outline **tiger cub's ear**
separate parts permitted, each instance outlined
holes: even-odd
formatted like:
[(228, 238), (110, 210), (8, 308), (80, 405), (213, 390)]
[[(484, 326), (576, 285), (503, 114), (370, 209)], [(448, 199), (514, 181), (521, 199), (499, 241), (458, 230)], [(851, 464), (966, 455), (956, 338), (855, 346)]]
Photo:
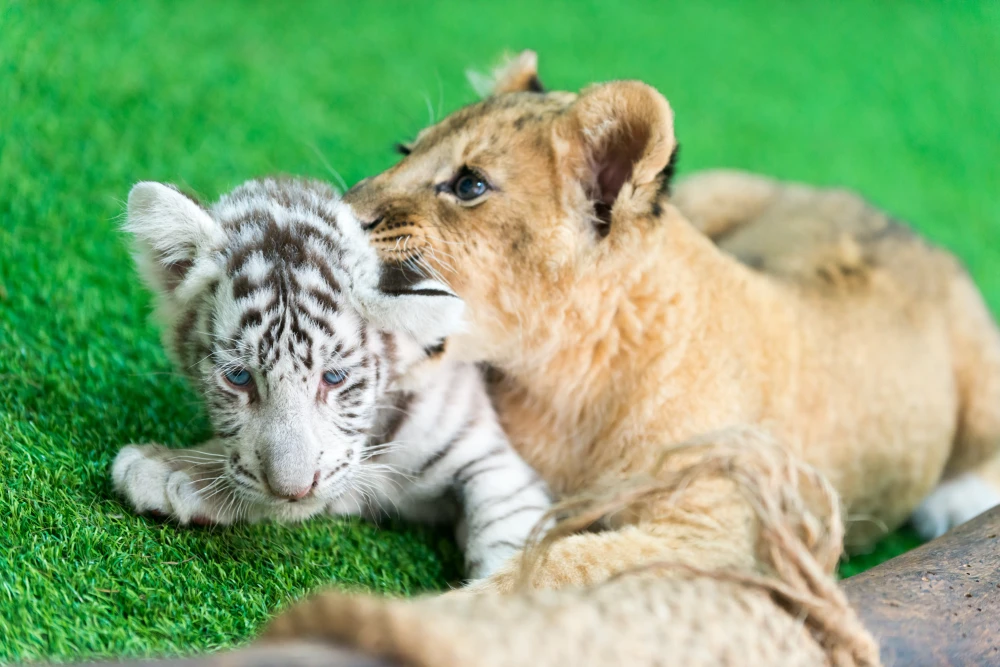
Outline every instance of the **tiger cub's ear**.
[(420, 348), (432, 348), (451, 335), (462, 332), (465, 326), (464, 303), (443, 280), (411, 263), (382, 260), (370, 242), (359, 221), (348, 206), (344, 204), (337, 216), (337, 225), (341, 234), (339, 260), (335, 273), (343, 289), (360, 315), (370, 324), (384, 331), (407, 334)]
[(204, 208), (172, 186), (154, 182), (139, 182), (130, 191), (127, 207), (127, 221), (123, 229), (134, 236), (135, 260), (142, 276), (151, 289), (166, 297), (171, 296), (190, 271), (199, 252), (221, 244), (224, 239), (223, 230)]
[(405, 333), (429, 353), (449, 337), (465, 330), (465, 303), (445, 286), (432, 280), (427, 280), (409, 289), (386, 291), (375, 285), (365, 288), (355, 283), (352, 295), (356, 305), (367, 320), (379, 328), (389, 331)]
[(530, 50), (526, 50), (514, 57), (507, 56), (502, 64), (489, 75), (484, 74), (470, 69), (466, 73), (467, 78), (472, 86), (481, 97), (487, 97), (500, 94), (516, 92), (546, 92), (538, 76), (537, 66), (538, 62), (536, 53)]

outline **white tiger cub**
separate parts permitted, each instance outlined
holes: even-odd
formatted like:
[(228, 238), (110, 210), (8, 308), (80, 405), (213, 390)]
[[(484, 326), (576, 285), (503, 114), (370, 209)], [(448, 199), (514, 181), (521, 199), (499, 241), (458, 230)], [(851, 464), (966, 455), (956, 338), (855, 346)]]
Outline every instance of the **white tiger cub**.
[(457, 519), (469, 578), (487, 577), (520, 548), (552, 502), (543, 480), (512, 450), (495, 416), (478, 368), (442, 356), (441, 337), (461, 327), (463, 305), (458, 298), (441, 298), (440, 282), (422, 298), (420, 287), (407, 289), (401, 311), (423, 320), (413, 327), (425, 335), (381, 330), (364, 315), (378, 299), (358, 299), (359, 284), (378, 285), (400, 306), (400, 295), (392, 293), (392, 276), (376, 277), (380, 267), (356, 219), (331, 188), (319, 182), (271, 179), (248, 181), (207, 210), (169, 185), (139, 182), (129, 194), (127, 230), (134, 235), (136, 260), (142, 276), (155, 293), (167, 348), (205, 400), (216, 435), (209, 443), (184, 450), (154, 445), (127, 445), (117, 454), (112, 472), (115, 487), (137, 511), (164, 514), (183, 524), (271, 520), (294, 521), (323, 513), (372, 517), (387, 512), (422, 521)]

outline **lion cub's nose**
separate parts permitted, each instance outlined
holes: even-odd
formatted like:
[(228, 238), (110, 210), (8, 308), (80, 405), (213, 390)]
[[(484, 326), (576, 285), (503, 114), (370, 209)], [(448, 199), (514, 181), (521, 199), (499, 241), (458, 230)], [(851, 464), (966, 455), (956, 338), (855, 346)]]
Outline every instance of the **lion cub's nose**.
[(311, 493), (319, 483), (321, 472), (320, 470), (316, 470), (310, 485), (301, 488), (288, 490), (284, 489), (272, 488), (276, 496), (286, 499), (292, 502), (303, 499)]

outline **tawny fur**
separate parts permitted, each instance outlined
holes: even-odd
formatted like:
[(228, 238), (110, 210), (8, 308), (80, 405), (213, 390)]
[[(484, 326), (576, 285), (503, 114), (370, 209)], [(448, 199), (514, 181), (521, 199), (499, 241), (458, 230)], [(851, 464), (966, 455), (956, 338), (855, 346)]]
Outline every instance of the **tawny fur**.
[[(943, 477), (958, 475), (993, 457), (1000, 442), (1000, 337), (975, 286), (954, 258), (919, 239), (851, 194), (780, 183), (740, 173), (718, 173), (686, 182), (673, 197), (669, 185), (676, 145), (671, 108), (657, 91), (639, 82), (614, 82), (571, 93), (502, 92), (454, 113), (419, 135), (401, 163), (351, 189), (344, 199), (365, 222), (387, 268), (418, 255), (434, 266), (469, 308), (469, 332), (449, 340), (448, 355), (489, 363), (500, 372), (495, 399), (505, 427), (518, 450), (559, 493), (572, 494), (652, 469), (671, 445), (728, 427), (746, 425), (767, 432), (828, 477), (840, 494), (848, 516), (848, 546), (859, 550), (902, 523)], [(704, 567), (752, 566), (755, 524), (743, 498), (723, 479), (693, 481), (680, 507), (646, 506), (613, 531), (575, 535), (555, 544), (533, 583), (541, 588), (594, 583), (617, 571), (663, 557)], [(486, 178), (491, 190), (475, 201), (462, 201), (449, 189), (464, 165)], [(516, 578), (516, 562), (485, 587), (509, 591)], [(677, 471), (695, 462), (690, 453), (668, 456), (666, 470)], [(497, 76), (504, 82), (533, 80), (533, 71)], [(737, 446), (754, 446), (755, 438), (734, 437)], [(529, 58), (515, 61), (515, 67), (533, 66)]]
[[(557, 591), (530, 591), (506, 597), (454, 593), (402, 601), (328, 591), (297, 604), (270, 623), (260, 640), (264, 643), (303, 640), (330, 642), (356, 648), (369, 655), (391, 657), (399, 664), (444, 667), (452, 665), (502, 666), (671, 665), (726, 667), (815, 665), (873, 667), (880, 664), (878, 644), (860, 621), (832, 576), (841, 550), (842, 529), (836, 493), (816, 472), (797, 464), (770, 439), (745, 431), (736, 438), (747, 448), (719, 444), (727, 439), (718, 433), (690, 445), (699, 451), (699, 465), (683, 474), (629, 485), (629, 495), (660, 499), (665, 506), (682, 499), (693, 478), (722, 471), (751, 504), (762, 528), (757, 546), (763, 573), (745, 573), (656, 563), (592, 587)], [(616, 506), (621, 499), (613, 492), (606, 498)], [(599, 509), (589, 501), (586, 513)]]

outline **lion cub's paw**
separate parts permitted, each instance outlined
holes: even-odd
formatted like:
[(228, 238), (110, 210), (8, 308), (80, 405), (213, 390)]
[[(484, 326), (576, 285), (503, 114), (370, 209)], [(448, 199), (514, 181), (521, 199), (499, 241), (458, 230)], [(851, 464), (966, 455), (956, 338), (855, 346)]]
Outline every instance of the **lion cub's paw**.
[(115, 490), (124, 497), (137, 513), (171, 518), (181, 524), (210, 525), (220, 522), (200, 496), (194, 480), (188, 470), (171, 462), (169, 458), (171, 450), (160, 445), (127, 445), (120, 450), (112, 466), (112, 477)]
[(935, 539), (955, 527), (1000, 504), (1000, 492), (975, 474), (968, 473), (942, 483), (920, 504), (911, 517), (911, 523), (919, 535), (926, 540)]

